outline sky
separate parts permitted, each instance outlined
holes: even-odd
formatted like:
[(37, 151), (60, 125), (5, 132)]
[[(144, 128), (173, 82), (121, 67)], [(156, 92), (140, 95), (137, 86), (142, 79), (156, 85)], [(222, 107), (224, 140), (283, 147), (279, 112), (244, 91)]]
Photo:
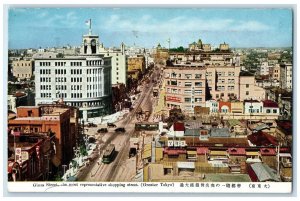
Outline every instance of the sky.
[(208, 43), (216, 47), (221, 43), (227, 42), (232, 47), (291, 47), (293, 42), (293, 11), (290, 9), (237, 8), (156, 8), (54, 8), (47, 8), (10, 8), (8, 15), (8, 37), (9, 41), (8, 45), (9, 49), (32, 48), (42, 48), (69, 45), (81, 46), (82, 35), (88, 33), (88, 27), (84, 22), (90, 18), (92, 21), (92, 28), (93, 34), (97, 34), (105, 47), (119, 47), (123, 41), (128, 47), (134, 45), (147, 48), (156, 47), (159, 42), (163, 47), (168, 47), (168, 38), (170, 38), (170, 44), (171, 48), (180, 46), (187, 47), (191, 43), (200, 39), (206, 44)]

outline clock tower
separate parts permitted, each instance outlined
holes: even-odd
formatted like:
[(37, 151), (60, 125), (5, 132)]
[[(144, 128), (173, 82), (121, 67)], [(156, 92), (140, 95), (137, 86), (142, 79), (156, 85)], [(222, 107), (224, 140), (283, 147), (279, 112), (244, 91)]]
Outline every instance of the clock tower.
[(99, 36), (97, 35), (93, 35), (92, 32), (91, 25), (91, 21), (90, 19), (89, 26), (89, 33), (87, 35), (83, 35), (82, 40), (82, 44), (81, 48), (80, 53), (86, 55), (90, 55), (99, 54)]

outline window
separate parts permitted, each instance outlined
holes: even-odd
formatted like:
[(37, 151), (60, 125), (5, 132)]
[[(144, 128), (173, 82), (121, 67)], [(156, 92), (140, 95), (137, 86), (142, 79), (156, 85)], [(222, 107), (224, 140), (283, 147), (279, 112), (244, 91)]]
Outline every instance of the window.
[(195, 90), (195, 95), (199, 95), (202, 94), (202, 90)]
[(246, 88), (249, 88), (249, 84), (246, 84)]
[(192, 86), (192, 82), (185, 82), (185, 86), (188, 87)]
[(187, 79), (191, 79), (192, 78), (192, 74), (185, 74), (185, 78)]
[(225, 83), (225, 79), (218, 79), (218, 82), (221, 83)]
[(236, 74), (233, 72), (228, 72), (228, 76), (234, 76)]
[(234, 86), (228, 86), (228, 90), (234, 90)]
[(249, 91), (246, 91), (246, 95), (249, 95)]
[(195, 86), (200, 87), (202, 86), (202, 82), (195, 82)]
[(191, 94), (191, 90), (184, 90), (184, 94)]
[(191, 98), (185, 98), (185, 100), (184, 98), (185, 102), (191, 102)]
[(273, 109), (273, 113), (277, 113), (277, 110), (275, 109)]
[(177, 86), (177, 81), (171, 81), (171, 85), (173, 85)]
[(202, 78), (202, 74), (195, 74), (195, 79), (201, 79)]
[(271, 111), (272, 110), (268, 109), (267, 108), (266, 113), (271, 113)]
[(202, 102), (202, 98), (195, 98), (195, 102)]

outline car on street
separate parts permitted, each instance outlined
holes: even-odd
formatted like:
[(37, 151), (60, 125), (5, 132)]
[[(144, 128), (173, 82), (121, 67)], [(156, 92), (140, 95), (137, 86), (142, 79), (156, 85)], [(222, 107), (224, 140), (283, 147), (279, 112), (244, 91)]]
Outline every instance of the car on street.
[(107, 123), (107, 127), (109, 128), (113, 128), (117, 127), (115, 124), (111, 123)]
[(126, 132), (125, 128), (121, 127), (117, 128), (116, 127), (115, 132), (118, 133), (120, 132), (125, 133)]
[(132, 147), (131, 149), (130, 147), (129, 154), (129, 158), (136, 156), (137, 152), (136, 148)]
[(97, 127), (97, 125), (93, 123), (89, 123), (85, 126), (90, 127)]
[(97, 133), (107, 133), (108, 131), (108, 129), (106, 128), (101, 128), (97, 130)]

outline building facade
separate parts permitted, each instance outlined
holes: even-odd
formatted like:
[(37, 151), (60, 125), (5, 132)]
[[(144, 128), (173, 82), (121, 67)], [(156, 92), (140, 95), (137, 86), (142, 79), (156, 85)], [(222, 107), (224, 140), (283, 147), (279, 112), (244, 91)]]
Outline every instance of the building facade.
[(30, 79), (33, 73), (34, 68), (33, 63), (33, 61), (29, 60), (17, 60), (19, 61), (14, 61), (12, 62), (12, 66), (13, 76), (17, 78), (18, 80), (23, 79)]
[(125, 53), (125, 44), (123, 43), (121, 44), (119, 49), (115, 48), (109, 49), (104, 48), (103, 44), (101, 43), (99, 48), (99, 52), (105, 56), (107, 57), (111, 57), (111, 80), (112, 84), (123, 84), (127, 85), (127, 57)]
[(292, 64), (281, 64), (280, 67), (280, 76), (281, 88), (285, 89), (289, 91), (292, 91)]
[(137, 55), (128, 58), (128, 76), (129, 76), (135, 79), (139, 79), (137, 78), (144, 73), (146, 68), (145, 57), (142, 55)]
[(99, 36), (90, 34), (84, 35), (82, 40), (81, 55), (65, 58), (35, 59), (36, 71), (35, 81), (36, 93), (36, 104), (47, 103), (51, 103), (61, 98), (68, 105), (78, 107), (80, 111), (80, 117), (86, 120), (89, 118), (97, 117), (111, 113), (111, 57), (104, 57), (104, 55), (99, 53)]
[(205, 107), (206, 95), (206, 88), (205, 75), (206, 69), (202, 67), (193, 67), (184, 66), (180, 67), (165, 67), (164, 72), (166, 91), (166, 105), (168, 109), (179, 107), (184, 111), (188, 113), (194, 113), (194, 107), (197, 106)]
[(44, 105), (42, 106), (23, 106), (17, 108), (17, 114), (16, 118), (8, 120), (8, 129), (13, 130), (15, 132), (24, 133), (46, 133), (50, 132), (54, 133), (55, 137), (54, 142), (55, 150), (55, 154), (52, 159), (53, 164), (57, 167), (63, 164), (68, 164), (72, 158), (73, 154), (73, 149), (76, 145), (77, 129), (78, 116), (77, 115), (77, 110), (72, 110), (71, 107), (63, 106)]

